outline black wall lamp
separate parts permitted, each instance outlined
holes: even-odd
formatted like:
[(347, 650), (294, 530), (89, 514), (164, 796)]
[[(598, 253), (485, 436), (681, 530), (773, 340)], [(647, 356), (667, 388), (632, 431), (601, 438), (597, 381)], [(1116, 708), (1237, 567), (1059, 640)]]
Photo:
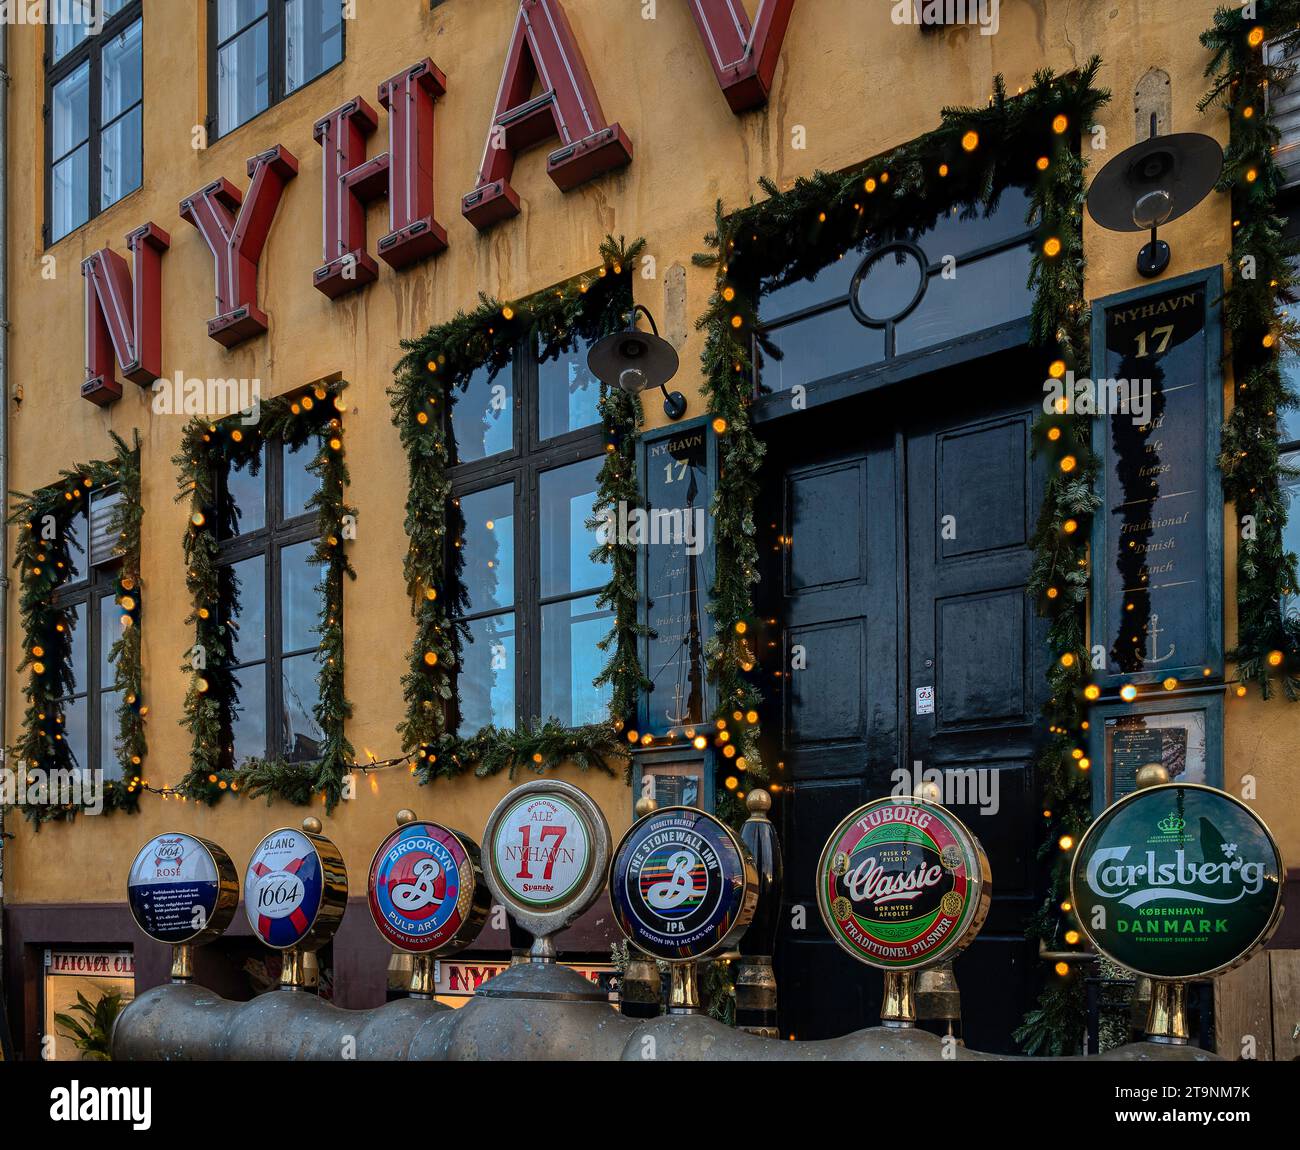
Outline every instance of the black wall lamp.
[(1213, 138), (1199, 133), (1182, 133), (1159, 136), (1152, 137), (1121, 152), (1101, 169), (1087, 193), (1087, 209), (1095, 222), (1108, 230), (1127, 232), (1150, 231), (1150, 239), (1137, 254), (1137, 271), (1146, 278), (1158, 277), (1168, 268), (1171, 256), (1169, 245), (1158, 237), (1158, 228), (1186, 214), (1208, 196), (1219, 178), (1223, 162), (1222, 148)]
[[(627, 330), (606, 336), (593, 345), (588, 354), (588, 368), (605, 384), (617, 387), (632, 395), (657, 387), (664, 393), (664, 413), (672, 420), (679, 420), (686, 412), (687, 402), (680, 392), (667, 392), (666, 383), (674, 377), (679, 367), (679, 359), (673, 346), (659, 336), (653, 316), (645, 306), (638, 304), (630, 311)], [(638, 312), (644, 313), (652, 329), (651, 333), (640, 331), (636, 325)]]

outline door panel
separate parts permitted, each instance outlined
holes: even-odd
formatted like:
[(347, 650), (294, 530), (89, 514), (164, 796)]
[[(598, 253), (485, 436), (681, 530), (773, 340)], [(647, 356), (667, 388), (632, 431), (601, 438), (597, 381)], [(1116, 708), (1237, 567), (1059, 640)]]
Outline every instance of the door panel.
[[(1038, 963), (1023, 930), (1036, 898), (1038, 817), (1033, 775), (1038, 717), (1045, 689), (1046, 633), (1025, 591), (1041, 470), (1028, 457), (1034, 402), (973, 397), (964, 385), (945, 396), (929, 379), (911, 387), (905, 400), (868, 396), (771, 425), (759, 523), (773, 535), (760, 582), (759, 607), (785, 660), (769, 692), (763, 725), (777, 769), (776, 811), (786, 857), (785, 919), (776, 955), (782, 1031), (805, 1040), (840, 1035), (878, 1023), (882, 974), (857, 964), (828, 938), (816, 908), (813, 878), (822, 847), (839, 820), (862, 803), (891, 793), (895, 768), (917, 764), (942, 771), (950, 807), (984, 843), (993, 875), (993, 902), (986, 928), (954, 966), (963, 994), (963, 1035), (969, 1046), (988, 1051), (1013, 1051), (1011, 1035), (1035, 994)], [(933, 713), (915, 714), (918, 687), (934, 688)], [(1006, 360), (990, 378), (1034, 378)]]

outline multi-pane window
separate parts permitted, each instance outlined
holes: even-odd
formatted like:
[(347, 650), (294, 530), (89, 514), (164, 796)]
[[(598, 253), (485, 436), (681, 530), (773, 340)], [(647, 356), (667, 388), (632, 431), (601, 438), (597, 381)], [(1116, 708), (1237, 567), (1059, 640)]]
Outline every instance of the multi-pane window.
[(46, 124), (46, 243), (55, 242), (140, 186), (142, 177), (143, 81), (143, 29), (140, 0), (102, 0), (104, 23), (97, 35), (87, 23), (55, 22), (50, 24), (47, 45), (45, 120)]
[(117, 497), (113, 491), (92, 492), (90, 517), (96, 522), (96, 542), (92, 545), (87, 511), (76, 512), (67, 528), (71, 535), (68, 551), (69, 570), (55, 595), (55, 605), (65, 612), (69, 632), (74, 689), (60, 702), (64, 717), (63, 734), (74, 763), (82, 769), (102, 769), (106, 780), (122, 776), (115, 749), (121, 693), (114, 689), (116, 672), (109, 656), (121, 633), (123, 613), (114, 601), (114, 573), (119, 561), (111, 555), (111, 547), (100, 539), (111, 501)]
[(256, 475), (249, 466), (229, 468), (224, 478), (219, 518), (221, 613), (229, 632), (235, 684), (233, 712), (225, 718), (224, 746), (234, 765), (252, 757), (305, 763), (319, 758), (323, 735), (312, 712), (318, 701), (318, 624), (325, 565), (310, 562), (317, 536), (315, 513), (307, 507), (320, 482), (308, 469), (318, 446), (311, 440), (298, 450), (273, 441), (262, 444)]
[(595, 598), (609, 580), (608, 567), (589, 558), (597, 540), (589, 527), (604, 450), (597, 404), (600, 384), (586, 369), (586, 345), (580, 345), (567, 355), (539, 363), (533, 348), (522, 348), (511, 366), (493, 378), (486, 369), (476, 373), (452, 407), (454, 501), (463, 527), (449, 545), (459, 549), (468, 604), (462, 619), (468, 632), (457, 682), (459, 733), (469, 734), (490, 723), (508, 728), (535, 718), (556, 718), (569, 727), (606, 719), (610, 689), (592, 685), (606, 658), (596, 645), (611, 629), (611, 612), (596, 607)]
[(1033, 231), (1025, 222), (1029, 204), (1028, 193), (1012, 186), (1003, 192), (995, 210), (965, 220), (956, 208), (929, 228), (874, 235), (860, 250), (846, 252), (812, 278), (781, 285), (765, 285), (759, 308), (759, 386), (765, 394), (881, 366), (884, 362), (1029, 316), (1033, 297), (1028, 285)]
[(215, 118), (212, 129), (216, 136), (225, 135), (341, 62), (344, 54), (343, 3), (339, 0), (209, 0), (210, 88), (210, 114)]

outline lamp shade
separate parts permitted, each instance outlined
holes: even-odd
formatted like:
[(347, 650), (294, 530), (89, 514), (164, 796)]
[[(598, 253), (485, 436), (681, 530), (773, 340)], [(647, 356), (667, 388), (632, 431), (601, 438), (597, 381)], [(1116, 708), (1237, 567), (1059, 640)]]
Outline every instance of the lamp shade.
[(588, 367), (603, 382), (632, 393), (663, 386), (676, 374), (679, 366), (678, 356), (672, 345), (658, 335), (632, 328), (602, 338), (588, 352)]
[[(1222, 170), (1223, 154), (1220, 145), (1209, 136), (1198, 133), (1180, 133), (1152, 137), (1123, 151), (1104, 166), (1091, 184), (1087, 196), (1087, 208), (1094, 221), (1107, 230), (1123, 232), (1146, 231), (1155, 223), (1162, 225), (1185, 214), (1202, 201), (1214, 187)], [(1138, 214), (1145, 222), (1135, 220), (1135, 208), (1148, 196)], [(1153, 220), (1150, 215), (1158, 202), (1160, 218)]]

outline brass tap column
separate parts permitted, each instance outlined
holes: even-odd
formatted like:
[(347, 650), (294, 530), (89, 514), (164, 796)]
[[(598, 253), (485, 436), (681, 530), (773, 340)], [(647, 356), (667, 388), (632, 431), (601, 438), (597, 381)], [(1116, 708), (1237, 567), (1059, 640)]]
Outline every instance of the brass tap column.
[(754, 788), (745, 797), (750, 816), (741, 829), (740, 837), (752, 856), (758, 875), (758, 900), (753, 920), (739, 944), (740, 955), (735, 982), (737, 1027), (763, 1037), (778, 1038), (777, 1011), (777, 985), (773, 963), (775, 942), (780, 922), (783, 875), (783, 860), (776, 830), (768, 815), (772, 799), (766, 790)]

